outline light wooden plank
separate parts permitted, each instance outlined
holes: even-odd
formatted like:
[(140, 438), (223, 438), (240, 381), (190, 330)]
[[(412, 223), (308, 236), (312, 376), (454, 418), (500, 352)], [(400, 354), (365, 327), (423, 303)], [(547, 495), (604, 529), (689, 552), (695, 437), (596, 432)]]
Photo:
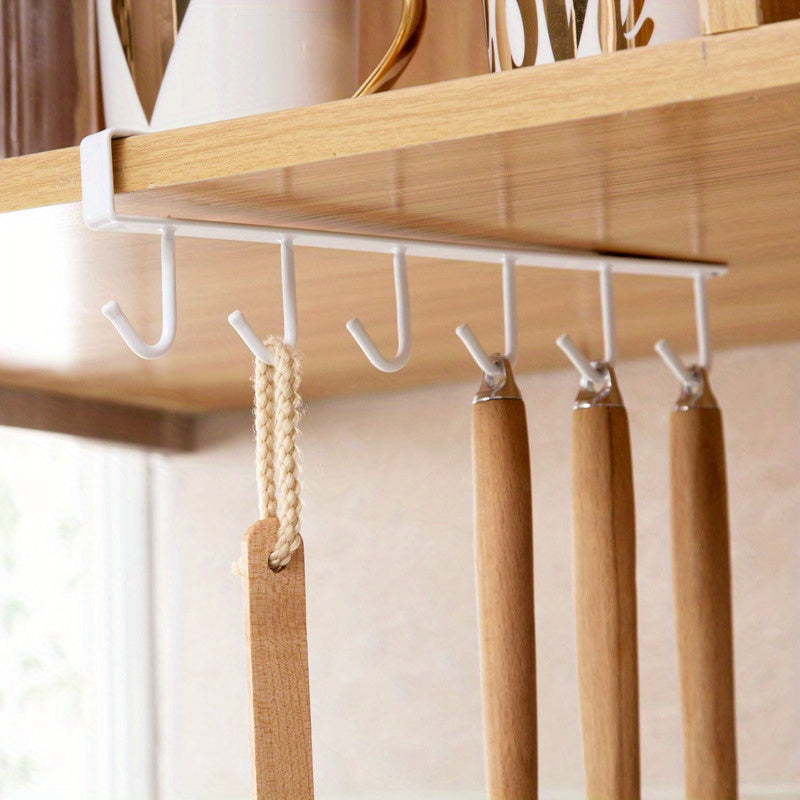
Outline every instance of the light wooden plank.
[[(800, 67), (796, 28), (789, 24), (744, 32), (739, 36), (689, 40), (601, 56), (412, 88), (366, 97), (129, 138), (115, 143), (116, 191), (135, 192), (204, 180), (224, 179), (351, 156), (361, 156), (473, 137), (482, 137), (684, 102), (723, 97), (795, 84)], [(80, 199), (78, 151), (73, 149), (0, 162), (0, 212)]]
[(189, 451), (193, 446), (193, 417), (145, 409), (138, 407), (82, 399), (34, 390), (0, 386), (0, 425), (51, 432), (166, 450)]
[(704, 34), (716, 34), (756, 27), (761, 24), (761, 17), (760, 0), (699, 0), (701, 17), (701, 28)]
[(800, 18), (800, 0), (699, 0), (703, 33), (708, 34), (723, 33), (784, 21)]

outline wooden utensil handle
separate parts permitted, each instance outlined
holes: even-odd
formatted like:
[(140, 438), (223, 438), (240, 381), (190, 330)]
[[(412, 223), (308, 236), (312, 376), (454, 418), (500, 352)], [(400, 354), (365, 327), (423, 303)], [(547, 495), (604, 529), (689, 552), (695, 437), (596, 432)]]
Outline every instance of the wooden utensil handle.
[(522, 400), (511, 398), (476, 402), (473, 407), (472, 430), (475, 507), (476, 564), (481, 654), (481, 671), (488, 800), (535, 800), (537, 796), (537, 731), (531, 485), (525, 405)]
[(297, 548), (286, 568), (276, 573), (268, 566), (268, 558), (277, 543), (279, 524), (277, 519), (264, 519), (255, 523), (244, 535), (240, 565), (243, 580), (248, 687), (250, 697), (249, 726), (251, 765), (251, 800), (314, 800), (313, 783), (304, 565), (303, 546)]
[(683, 720), (686, 794), (687, 800), (736, 800), (737, 790), (730, 559), (724, 445), (721, 413), (717, 407), (697, 407), (672, 412), (670, 434), (673, 573)]
[(575, 592), (579, 690), (585, 766), (587, 800), (639, 800), (640, 788), (634, 501), (629, 433), (626, 410), (620, 406), (577, 407), (573, 414), (572, 461)]

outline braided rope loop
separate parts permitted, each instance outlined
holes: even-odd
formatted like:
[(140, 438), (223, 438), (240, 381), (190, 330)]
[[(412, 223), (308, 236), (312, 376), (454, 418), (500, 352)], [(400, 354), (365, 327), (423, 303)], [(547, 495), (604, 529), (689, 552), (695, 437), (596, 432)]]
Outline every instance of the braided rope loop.
[(302, 403), (299, 391), (301, 374), (299, 357), (296, 352), (279, 337), (270, 335), (264, 342), (273, 354), (274, 366), (257, 359), (255, 366), (255, 400), (256, 468), (260, 514), (262, 518), (279, 518), (279, 531), (276, 545), (269, 557), (269, 567), (278, 572), (290, 562), (292, 553), (300, 546), (300, 514), (302, 509), (300, 494), (300, 460), (298, 442)]

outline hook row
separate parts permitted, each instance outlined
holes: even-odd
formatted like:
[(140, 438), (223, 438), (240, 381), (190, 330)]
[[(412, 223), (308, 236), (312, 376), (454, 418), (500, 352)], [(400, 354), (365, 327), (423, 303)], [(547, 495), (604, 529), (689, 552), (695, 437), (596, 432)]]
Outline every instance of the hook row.
[[(161, 231), (162, 299), (162, 332), (156, 344), (148, 344), (141, 339), (116, 301), (111, 301), (102, 306), (102, 312), (111, 322), (130, 349), (143, 360), (162, 357), (174, 342), (177, 324), (175, 255), (175, 230), (169, 226), (162, 226)], [(382, 372), (396, 372), (408, 363), (411, 351), (410, 306), (405, 247), (399, 245), (392, 249), (397, 326), (398, 351), (390, 358), (383, 356), (358, 318), (350, 319), (345, 326), (369, 361)], [(502, 285), (505, 351), (501, 356), (487, 354), (468, 324), (463, 324), (456, 328), (456, 333), (491, 384), (505, 378), (505, 361), (514, 366), (518, 356), (518, 321), (516, 295), (516, 257), (505, 253), (502, 260)], [(583, 385), (599, 389), (606, 383), (607, 367), (613, 367), (618, 355), (612, 267), (604, 262), (599, 268), (601, 314), (604, 348), (603, 361), (591, 362), (565, 332), (555, 342), (579, 372)], [(284, 342), (291, 347), (297, 346), (298, 324), (293, 238), (287, 234), (279, 238), (281, 260)], [(708, 372), (711, 364), (706, 275), (701, 269), (694, 274), (694, 299), (698, 346), (698, 366)], [(688, 392), (695, 393), (702, 389), (699, 371), (686, 366), (663, 338), (655, 346), (655, 350)], [(269, 364), (273, 363), (272, 355), (250, 325), (240, 309), (229, 314), (228, 321), (254, 356)]]
[[(604, 347), (604, 357), (602, 362), (591, 362), (578, 348), (568, 334), (561, 335), (556, 342), (578, 371), (585, 386), (599, 391), (606, 381), (606, 367), (613, 367), (617, 357), (616, 319), (612, 280), (612, 269), (607, 263), (600, 266), (600, 294)], [(708, 312), (706, 275), (698, 269), (694, 276), (694, 299), (698, 349), (697, 367), (710, 372), (711, 360), (710, 330)], [(696, 368), (687, 367), (664, 338), (655, 343), (654, 349), (687, 392), (695, 394), (702, 389), (702, 377)]]

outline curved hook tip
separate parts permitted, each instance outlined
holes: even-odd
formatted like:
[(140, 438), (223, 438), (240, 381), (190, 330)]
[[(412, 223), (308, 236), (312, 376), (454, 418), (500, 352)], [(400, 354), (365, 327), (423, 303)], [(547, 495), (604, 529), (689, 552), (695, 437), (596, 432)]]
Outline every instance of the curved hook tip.
[(227, 320), (250, 351), (254, 357), (267, 364), (272, 365), (274, 361), (272, 354), (263, 343), (247, 321), (245, 316), (242, 311), (237, 309), (228, 315)]
[(478, 365), (485, 374), (494, 378), (499, 378), (505, 376), (505, 369), (503, 363), (497, 363), (491, 359), (482, 347), (468, 324), (465, 323), (458, 326), (455, 330), (456, 334), (461, 340)]
[(346, 329), (356, 338), (366, 333), (365, 329), (363, 325), (358, 318), (354, 317), (347, 321), (345, 325)]
[(556, 344), (562, 351), (570, 361), (579, 373), (586, 384), (598, 387), (604, 384), (604, 375), (592, 365), (592, 364), (580, 350), (570, 336), (566, 332), (556, 339)]
[(121, 317), (123, 313), (117, 301), (112, 300), (105, 303), (101, 308), (101, 313), (107, 318), (112, 321)]
[(411, 350), (411, 331), (408, 283), (405, 254), (405, 247), (397, 246), (393, 251), (395, 293), (397, 322), (397, 333), (398, 345), (396, 353), (393, 357), (387, 358), (382, 355), (358, 318), (351, 318), (346, 324), (346, 328), (372, 365), (382, 372), (395, 372), (404, 367), (409, 361)]
[(379, 370), (389, 373), (398, 371), (408, 363), (410, 356), (410, 343), (407, 338), (401, 337), (401, 342), (396, 355), (392, 358), (387, 358), (382, 355), (358, 318), (352, 318), (346, 324), (347, 329), (371, 364)]
[(694, 371), (687, 368), (681, 359), (670, 346), (666, 339), (661, 339), (655, 344), (654, 349), (667, 367), (681, 384), (689, 391), (696, 391), (702, 384), (702, 380), (696, 375)]

